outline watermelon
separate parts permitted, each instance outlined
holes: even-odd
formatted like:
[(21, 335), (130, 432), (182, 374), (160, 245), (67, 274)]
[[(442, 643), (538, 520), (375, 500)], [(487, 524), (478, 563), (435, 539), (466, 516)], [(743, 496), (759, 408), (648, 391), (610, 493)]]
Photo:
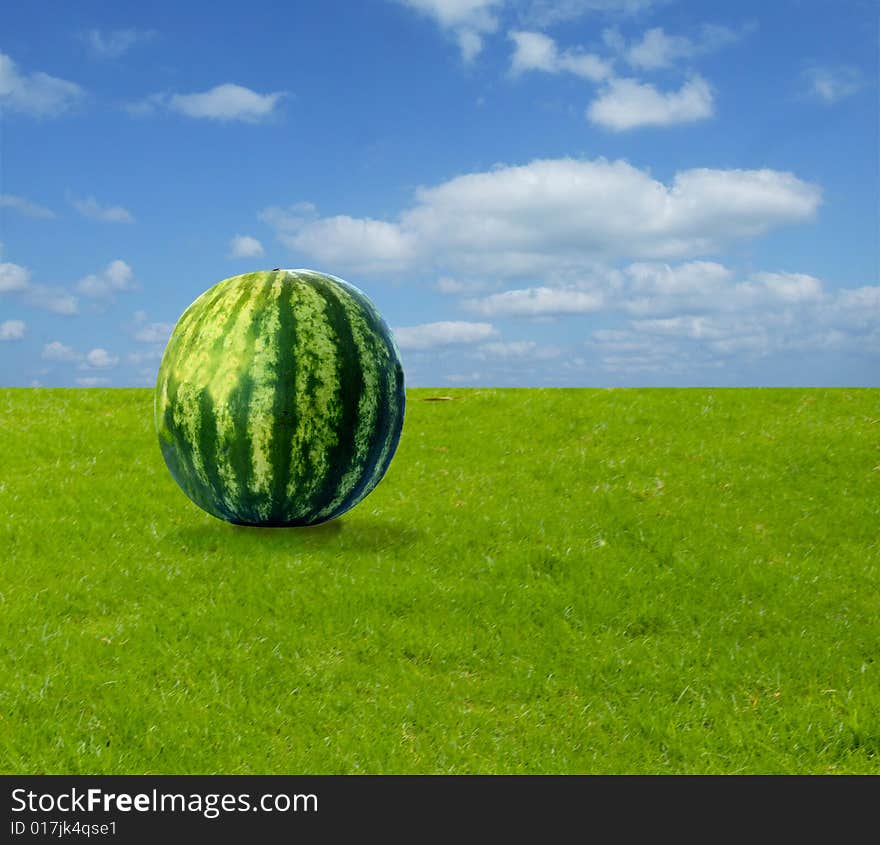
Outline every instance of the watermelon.
[(187, 497), (210, 514), (232, 523), (259, 526), (306, 526), (328, 521), (351, 509), (375, 488), (389, 467), (402, 431), (405, 405), (404, 376), (396, 344), (380, 313), (361, 290), (337, 277), (310, 270), (276, 270), (248, 273), (223, 280), (205, 292), (185, 310), (173, 331), (162, 358), (155, 391), (155, 419), (161, 451), (169, 471)]

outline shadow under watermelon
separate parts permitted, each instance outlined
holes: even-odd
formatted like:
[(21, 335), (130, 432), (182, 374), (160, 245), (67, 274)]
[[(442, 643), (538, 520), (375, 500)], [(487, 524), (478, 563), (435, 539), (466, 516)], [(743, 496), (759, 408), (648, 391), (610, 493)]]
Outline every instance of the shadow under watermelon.
[(343, 516), (315, 526), (289, 527), (264, 527), (237, 525), (211, 518), (177, 525), (163, 535), (163, 543), (178, 544), (185, 549), (211, 551), (222, 548), (226, 550), (260, 547), (291, 551), (314, 549), (345, 551), (353, 554), (386, 550), (399, 550), (417, 543), (422, 539), (422, 532), (399, 520), (391, 520), (379, 517), (357, 518)]

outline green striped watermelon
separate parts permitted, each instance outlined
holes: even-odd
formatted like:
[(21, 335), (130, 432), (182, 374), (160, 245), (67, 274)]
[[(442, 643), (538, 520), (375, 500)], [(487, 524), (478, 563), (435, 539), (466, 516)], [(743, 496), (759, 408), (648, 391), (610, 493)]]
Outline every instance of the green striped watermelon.
[(384, 320), (364, 293), (341, 279), (311, 270), (275, 270), (245, 274), (221, 281), (198, 298), (182, 315), (170, 338), (160, 366), (155, 395), (155, 419), (164, 462), (185, 494), (208, 513), (233, 523), (264, 526), (314, 525), (335, 518), (357, 504), (380, 482), (394, 455), (403, 425), (405, 401), (403, 372), (396, 345)]

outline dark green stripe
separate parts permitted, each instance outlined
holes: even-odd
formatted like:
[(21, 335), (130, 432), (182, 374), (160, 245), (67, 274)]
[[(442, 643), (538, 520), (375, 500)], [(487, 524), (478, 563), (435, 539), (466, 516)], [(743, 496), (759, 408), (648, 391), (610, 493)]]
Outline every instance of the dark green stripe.
[(278, 350), (275, 371), (273, 414), (273, 436), (270, 443), (269, 458), (272, 474), (272, 486), (271, 503), (268, 518), (269, 523), (284, 524), (293, 516), (289, 511), (286, 489), (290, 479), (294, 431), (297, 423), (297, 409), (295, 405), (296, 389), (296, 360), (292, 353), (296, 339), (295, 317), (292, 305), (296, 283), (293, 278), (287, 278), (283, 281), (278, 301), (278, 314), (279, 326), (273, 342)]
[(238, 490), (236, 500), (238, 504), (234, 521), (250, 524), (260, 521), (260, 515), (256, 508), (256, 498), (249, 488), (253, 470), (252, 461), (252, 445), (247, 429), (248, 409), (254, 386), (253, 380), (249, 374), (245, 373), (230, 393), (229, 400), (229, 409), (233, 422), (233, 429), (229, 445), (225, 447), (225, 458), (232, 470)]
[(390, 381), (393, 376), (386, 353), (382, 354), (385, 347), (383, 341), (372, 331), (368, 331), (369, 353), (378, 375), (376, 416), (372, 430), (368, 432), (369, 444), (363, 460), (363, 469), (359, 480), (335, 510), (339, 515), (354, 506), (369, 492), (368, 485), (381, 454), (389, 431), (394, 421), (386, 398), (389, 392)]
[(160, 438), (160, 446), (170, 472), (186, 495), (201, 507), (207, 509), (210, 503), (205, 498), (202, 491), (203, 485), (196, 469), (193, 456), (194, 449), (181, 428), (177, 426), (173, 414), (176, 403), (177, 383), (170, 379), (168, 389), (169, 400), (163, 416), (164, 427), (171, 441)]
[(200, 419), (198, 434), (198, 441), (207, 484), (206, 494), (211, 498), (216, 512), (222, 514), (225, 519), (233, 517), (222, 496), (225, 486), (219, 472), (218, 455), (218, 436), (214, 403), (207, 388), (202, 388), (199, 393)]
[(325, 521), (335, 516), (335, 512), (320, 518), (317, 514), (335, 498), (340, 482), (351, 467), (356, 454), (356, 434), (360, 399), (365, 385), (362, 366), (345, 305), (337, 293), (333, 283), (312, 277), (310, 281), (325, 303), (327, 318), (336, 338), (335, 347), (338, 357), (339, 391), (341, 409), (337, 432), (339, 436), (337, 444), (331, 449), (328, 458), (329, 468), (325, 477), (312, 496), (306, 522)]

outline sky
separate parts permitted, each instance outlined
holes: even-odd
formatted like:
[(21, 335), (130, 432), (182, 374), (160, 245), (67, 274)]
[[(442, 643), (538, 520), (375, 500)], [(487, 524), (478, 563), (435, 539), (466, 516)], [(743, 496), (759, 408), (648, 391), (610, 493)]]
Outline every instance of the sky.
[(34, 2), (6, 7), (0, 38), (0, 386), (152, 386), (169, 333), (188, 304), (221, 279), (260, 269), (309, 268), (342, 277), (369, 295), (395, 333), (409, 386), (880, 386), (880, 193), (878, 125), (880, 32), (876, 3), (859, 0), (743, 0), (737, 3), (674, 0), (325, 0), (320, 3)]

